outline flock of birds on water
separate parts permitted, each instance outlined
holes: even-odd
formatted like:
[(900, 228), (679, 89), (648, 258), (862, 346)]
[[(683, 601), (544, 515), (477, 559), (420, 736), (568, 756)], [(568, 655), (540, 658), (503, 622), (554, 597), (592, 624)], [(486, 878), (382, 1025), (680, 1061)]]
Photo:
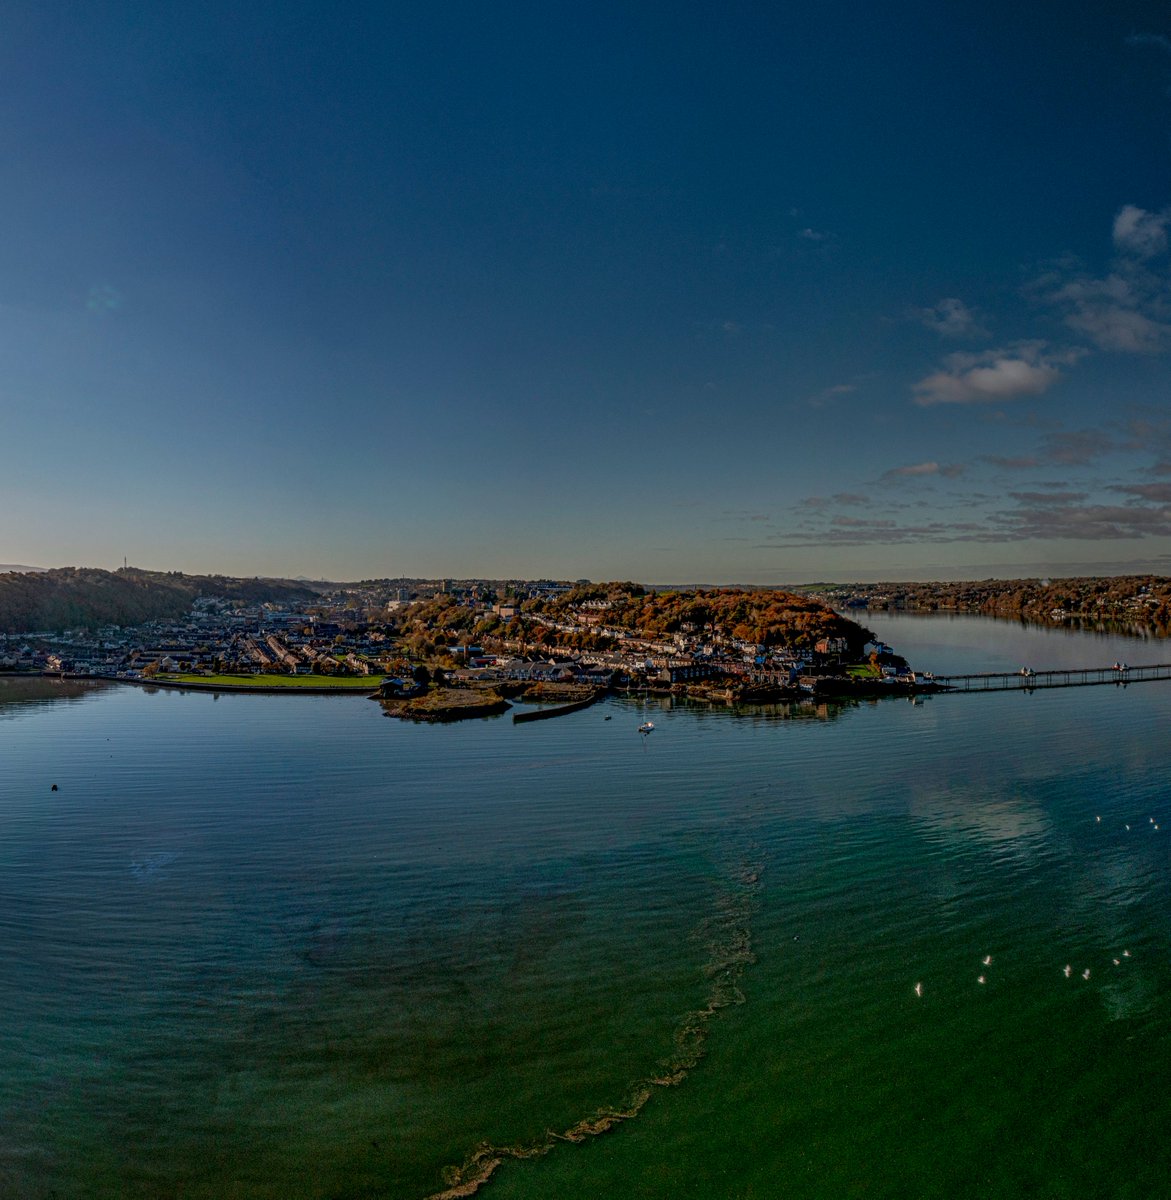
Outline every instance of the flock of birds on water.
[[(1114, 966), (1120, 966), (1123, 960), (1131, 957), (1130, 950), (1123, 950), (1121, 958), (1115, 956), (1112, 960)], [(1061, 969), (1063, 976), (1068, 979), (1074, 975), (1074, 968), (1072, 964), (1067, 963)], [(920, 981), (914, 984), (913, 990), (916, 996), (920, 998), (924, 995), (924, 984)], [(993, 959), (992, 955), (985, 955), (980, 964), (986, 967), (992, 965)], [(1079, 974), (1083, 980), (1088, 981), (1091, 977), (1091, 969), (1087, 967)], [(987, 984), (987, 976), (982, 973), (976, 979), (977, 984), (982, 985)]]
[[(1112, 964), (1116, 967), (1121, 966), (1124, 959), (1130, 959), (1131, 952), (1127, 949), (1121, 952), (1121, 957), (1112, 957)], [(1060, 969), (1066, 979), (1072, 978), (1074, 971), (1073, 964), (1067, 963)], [(914, 983), (913, 991), (917, 998), (922, 998), (924, 990), (922, 981)], [(1158, 832), (1160, 827), (1153, 817), (1148, 817), (1148, 824), (1153, 832)], [(1085, 981), (1089, 981), (1091, 977), (1091, 969), (1087, 967), (1080, 972), (1080, 977)], [(986, 955), (981, 961), (981, 965), (986, 967), (992, 965), (993, 959), (991, 955)], [(979, 986), (987, 983), (987, 976), (983, 973), (978, 975), (976, 981)], [(1097, 814), (1094, 819), (1096, 824), (1101, 824), (1103, 818)], [(1124, 823), (1125, 831), (1130, 832), (1132, 827), (1129, 823)]]

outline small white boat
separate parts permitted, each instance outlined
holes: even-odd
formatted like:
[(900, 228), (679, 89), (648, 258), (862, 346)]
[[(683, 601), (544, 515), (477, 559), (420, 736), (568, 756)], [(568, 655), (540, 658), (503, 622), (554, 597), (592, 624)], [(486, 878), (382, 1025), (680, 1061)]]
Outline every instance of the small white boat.
[(653, 731), (655, 727), (653, 722), (648, 721), (639, 726), (638, 732), (645, 735)]

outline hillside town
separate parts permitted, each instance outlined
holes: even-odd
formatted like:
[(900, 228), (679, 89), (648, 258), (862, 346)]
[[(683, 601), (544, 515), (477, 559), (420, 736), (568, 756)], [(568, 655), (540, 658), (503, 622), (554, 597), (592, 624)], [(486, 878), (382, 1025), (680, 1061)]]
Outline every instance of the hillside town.
[[(808, 599), (775, 592), (653, 592), (631, 584), (591, 585), (588, 581), (386, 580), (324, 586), (309, 599), (252, 602), (200, 595), (185, 616), (136, 625), (0, 634), (0, 670), (154, 683), (237, 681), (242, 685), (299, 676), (298, 682), (368, 684), (389, 696), (417, 693), (421, 679), (439, 678), (449, 685), (486, 687), (511, 683), (702, 690), (715, 686), (745, 695), (787, 690), (824, 691), (833, 679), (866, 678), (904, 683), (915, 679), (906, 664), (859, 626)], [(720, 619), (733, 603), (738, 621)]]

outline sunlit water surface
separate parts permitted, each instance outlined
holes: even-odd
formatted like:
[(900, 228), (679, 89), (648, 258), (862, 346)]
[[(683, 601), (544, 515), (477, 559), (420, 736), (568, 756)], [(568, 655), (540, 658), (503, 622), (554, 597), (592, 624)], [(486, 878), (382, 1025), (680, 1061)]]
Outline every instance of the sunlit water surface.
[[(1171, 1117), (1171, 683), (741, 711), (614, 700), (558, 720), (515, 727), (506, 717), (433, 728), (397, 724), (362, 697), (226, 696), (0, 679), (0, 1197), (180, 1198), (427, 1197), (501, 1164), (480, 1194), (498, 1197), (1154, 1196), (1166, 1193)], [(950, 618), (862, 618), (918, 666), (944, 671), (1171, 661), (1171, 646)]]

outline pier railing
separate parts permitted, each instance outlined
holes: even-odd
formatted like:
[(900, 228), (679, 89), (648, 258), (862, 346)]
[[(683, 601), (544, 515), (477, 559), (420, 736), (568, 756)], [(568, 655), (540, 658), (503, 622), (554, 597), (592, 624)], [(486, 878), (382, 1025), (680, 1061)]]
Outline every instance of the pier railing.
[(1121, 686), (1139, 682), (1171, 679), (1171, 663), (1143, 666), (1131, 666), (1120, 664), (1099, 668), (1033, 671), (1027, 667), (1015, 672), (986, 673), (963, 675), (935, 675), (934, 682), (942, 690), (961, 692), (976, 692), (1022, 690), (1029, 691), (1050, 688), (1110, 685)]

